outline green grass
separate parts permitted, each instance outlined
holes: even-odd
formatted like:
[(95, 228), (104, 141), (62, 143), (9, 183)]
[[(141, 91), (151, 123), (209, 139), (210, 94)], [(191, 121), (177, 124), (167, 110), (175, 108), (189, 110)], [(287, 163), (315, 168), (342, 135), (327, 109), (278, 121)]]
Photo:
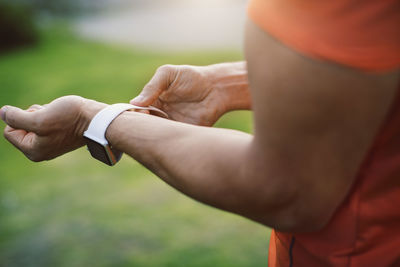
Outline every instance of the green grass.
[[(127, 156), (115, 167), (109, 168), (91, 159), (84, 148), (49, 162), (31, 163), (1, 137), (0, 139), (0, 266), (212, 266), (266, 266), (269, 230), (246, 219), (211, 208), (189, 199), (165, 184), (135, 161)], [(164, 64), (194, 64), (201, 65), (241, 59), (241, 55), (235, 52), (161, 54), (116, 47), (80, 40), (64, 30), (53, 30), (43, 33), (42, 41), (38, 46), (0, 56), (0, 105), (8, 104), (25, 108), (34, 103), (43, 104), (65, 94), (75, 94), (109, 103), (126, 102), (136, 95), (153, 74), (158, 66)], [(251, 115), (247, 112), (234, 112), (223, 117), (216, 125), (246, 131), (251, 131)]]

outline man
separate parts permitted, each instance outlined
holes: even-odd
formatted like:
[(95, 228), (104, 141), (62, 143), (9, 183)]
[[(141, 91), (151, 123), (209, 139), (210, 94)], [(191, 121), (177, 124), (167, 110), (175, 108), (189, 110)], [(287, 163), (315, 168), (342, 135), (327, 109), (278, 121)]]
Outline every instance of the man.
[[(202, 202), (240, 215), (274, 228), (270, 243), (269, 266), (400, 266), (400, 210), (397, 206), (400, 202), (400, 99), (395, 98), (399, 87), (400, 45), (399, 23), (400, 9), (398, 1), (357, 1), (360, 6), (356, 9), (350, 1), (301, 1), (255, 0), (250, 2), (245, 41), (246, 62), (221, 64), (204, 67), (163, 65), (132, 104), (143, 106), (154, 105), (169, 114), (170, 120), (135, 112), (124, 112), (113, 120), (105, 132), (107, 141), (115, 148), (130, 155), (172, 186), (189, 196)], [(99, 111), (109, 107), (105, 104), (74, 96), (58, 98), (46, 106), (34, 105), (26, 111), (10, 106), (2, 107), (0, 114), (6, 124), (5, 137), (33, 161), (48, 160), (85, 145), (83, 135)], [(251, 108), (254, 112), (254, 136), (236, 131), (209, 127), (223, 114), (230, 110)], [(370, 29), (361, 31), (368, 25)]]

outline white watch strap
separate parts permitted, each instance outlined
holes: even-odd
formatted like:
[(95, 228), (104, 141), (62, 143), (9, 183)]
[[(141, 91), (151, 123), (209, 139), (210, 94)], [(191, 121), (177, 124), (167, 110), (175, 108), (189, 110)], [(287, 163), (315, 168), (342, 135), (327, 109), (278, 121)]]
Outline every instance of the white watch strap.
[(152, 111), (163, 117), (168, 118), (167, 114), (161, 110), (151, 106), (147, 107), (142, 107), (134, 105), (122, 103), (114, 104), (107, 107), (103, 109), (94, 116), (88, 128), (84, 133), (84, 136), (93, 140), (105, 146), (108, 145), (108, 141), (106, 140), (105, 135), (107, 129), (113, 120), (117, 117), (123, 112), (127, 110), (137, 109), (142, 110), (147, 110)]

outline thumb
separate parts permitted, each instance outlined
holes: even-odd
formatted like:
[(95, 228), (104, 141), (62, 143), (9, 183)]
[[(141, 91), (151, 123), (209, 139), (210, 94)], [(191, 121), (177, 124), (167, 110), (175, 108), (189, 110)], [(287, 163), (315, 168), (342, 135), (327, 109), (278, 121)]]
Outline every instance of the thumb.
[(174, 80), (176, 76), (177, 71), (177, 67), (172, 65), (164, 65), (157, 69), (155, 74), (152, 78), (149, 83), (147, 83), (140, 94), (136, 97), (130, 101), (131, 104), (141, 106), (148, 106), (152, 104), (159, 97), (161, 93), (168, 89), (170, 85)]
[(34, 132), (38, 130), (38, 112), (31, 112), (25, 111), (19, 108), (11, 106), (5, 106), (1, 108), (0, 113), (1, 119), (8, 125), (15, 129), (21, 129), (25, 130), (29, 132)]

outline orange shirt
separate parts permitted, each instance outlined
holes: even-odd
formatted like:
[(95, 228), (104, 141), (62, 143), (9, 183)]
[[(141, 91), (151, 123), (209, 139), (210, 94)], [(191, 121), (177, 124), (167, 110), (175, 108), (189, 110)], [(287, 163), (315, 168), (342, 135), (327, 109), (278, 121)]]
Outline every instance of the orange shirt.
[(358, 68), (375, 71), (394, 69), (400, 67), (400, 0), (250, 0), (248, 9), (249, 17), (259, 26), (286, 45), (292, 48), (315, 58), (325, 59)]
[[(332, 266), (339, 267), (400, 266), (400, 92), (390, 113), (377, 136), (358, 173), (351, 191), (345, 200), (338, 208), (329, 224), (319, 232), (303, 234), (292, 234), (273, 231), (271, 236), (269, 252), (269, 266), (294, 266), (321, 267)], [(368, 71), (382, 71), (393, 70), (400, 67), (400, 0), (250, 0), (248, 12), (250, 18), (260, 27), (287, 46), (316, 60), (325, 60)]]

